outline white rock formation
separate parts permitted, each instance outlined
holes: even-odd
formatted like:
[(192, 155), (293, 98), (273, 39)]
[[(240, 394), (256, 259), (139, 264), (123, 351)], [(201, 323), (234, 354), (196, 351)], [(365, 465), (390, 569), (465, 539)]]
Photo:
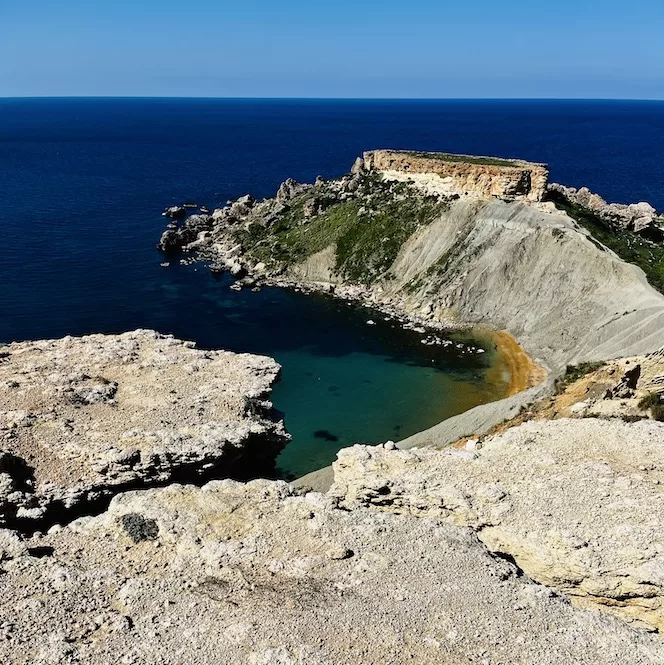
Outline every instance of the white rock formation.
[(175, 479), (217, 476), (237, 471), (248, 455), (256, 473), (273, 458), (288, 439), (281, 423), (272, 419), (268, 394), (280, 368), (271, 358), (226, 352), (196, 350), (193, 344), (149, 331), (137, 331), (115, 336), (94, 335), (78, 338), (18, 343), (0, 347), (0, 524), (43, 519), (50, 510), (53, 514), (103, 498), (126, 488), (167, 482)]
[(331, 499), (315, 494), (295, 497), (285, 483), (215, 481), (200, 489), (178, 486), (125, 494), (114, 499), (107, 513), (42, 538), (32, 538), (0, 564), (3, 591), (0, 601), (0, 661), (9, 665), (83, 663), (87, 665), (202, 664), (365, 665), (407, 663), (454, 665), (476, 663), (607, 665), (661, 665), (663, 644), (661, 637), (636, 630), (610, 616), (575, 608), (548, 589), (525, 580), (510, 563), (491, 557), (469, 530), (444, 524), (441, 520), (399, 516), (361, 508), (349, 512), (337, 509)]

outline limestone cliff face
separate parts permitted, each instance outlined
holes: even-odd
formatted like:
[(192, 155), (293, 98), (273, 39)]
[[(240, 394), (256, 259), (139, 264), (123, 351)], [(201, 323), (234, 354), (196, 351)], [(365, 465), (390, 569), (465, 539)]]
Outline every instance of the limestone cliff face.
[(531, 201), (540, 201), (546, 190), (548, 178), (548, 171), (546, 165), (517, 160), (505, 160), (496, 158), (421, 152), (385, 150), (377, 150), (364, 153), (363, 157), (365, 168), (382, 172), (399, 172), (409, 174), (432, 174), (448, 182), (452, 188), (461, 192), (469, 192), (484, 196), (492, 196), (514, 198), (524, 198)]

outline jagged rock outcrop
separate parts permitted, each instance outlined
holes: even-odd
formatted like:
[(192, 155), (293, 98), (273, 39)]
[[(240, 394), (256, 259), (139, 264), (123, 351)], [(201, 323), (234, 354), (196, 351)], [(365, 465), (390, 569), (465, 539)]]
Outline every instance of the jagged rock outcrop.
[(361, 508), (349, 512), (337, 509), (332, 499), (319, 495), (295, 496), (285, 483), (215, 481), (200, 489), (175, 485), (162, 489), (128, 493), (114, 499), (108, 511), (97, 518), (81, 520), (58, 532), (20, 542), (0, 534), (0, 548), (6, 543), (5, 559), (0, 563), (4, 591), (0, 597), (0, 661), (12, 665), (78, 663), (89, 665), (189, 664), (378, 665), (405, 663), (452, 665), (480, 663), (607, 665), (653, 665), (661, 663), (663, 640), (596, 612), (574, 608), (548, 589), (525, 580), (511, 563), (490, 556), (469, 530), (444, 524), (441, 520), (399, 516)]
[(530, 201), (540, 201), (546, 190), (548, 178), (548, 170), (546, 165), (517, 160), (431, 152), (402, 151), (392, 150), (376, 150), (363, 153), (364, 169), (377, 171), (388, 175), (395, 172), (406, 174), (431, 174), (447, 182), (452, 190), (462, 193), (472, 193), (482, 196), (492, 196), (512, 198), (523, 198)]
[(207, 214), (195, 214), (188, 217), (182, 225), (173, 224), (169, 224), (169, 228), (163, 233), (158, 244), (158, 248), (164, 251), (169, 252), (180, 249), (195, 242), (201, 234), (206, 232), (213, 228), (214, 219), (213, 215)]
[(387, 511), (443, 519), (448, 523), (472, 527), (490, 550), (512, 558), (531, 579), (561, 592), (582, 603), (589, 604), (660, 630), (664, 629), (664, 540), (661, 517), (664, 513), (664, 424), (650, 421), (631, 423), (586, 418), (577, 420), (533, 421), (481, 441), (481, 448), (473, 441), (463, 450), (434, 451), (425, 449), (389, 450), (382, 447), (355, 446), (341, 451), (334, 466), (335, 483), (331, 491), (346, 507), (373, 506)]
[(141, 330), (116, 336), (92, 335), (86, 337), (16, 343), (0, 347), (0, 524), (35, 526), (60, 520), (126, 488), (160, 484), (179, 479), (195, 480), (242, 473), (248, 457), (253, 474), (267, 469), (288, 439), (281, 422), (274, 419), (268, 394), (280, 368), (271, 358), (220, 351), (197, 350), (192, 343)]
[(553, 183), (548, 186), (548, 195), (554, 199), (558, 197), (565, 202), (579, 206), (588, 210), (605, 220), (618, 226), (647, 236), (657, 232), (658, 240), (664, 240), (664, 217), (658, 215), (656, 209), (646, 202), (628, 204), (608, 203), (600, 196), (591, 192), (588, 188), (582, 187), (578, 189)]

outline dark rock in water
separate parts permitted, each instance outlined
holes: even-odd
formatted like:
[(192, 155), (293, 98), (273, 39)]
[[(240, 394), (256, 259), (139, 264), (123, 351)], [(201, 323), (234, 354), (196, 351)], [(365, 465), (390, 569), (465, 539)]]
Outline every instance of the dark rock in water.
[(183, 218), (186, 214), (186, 209), (182, 206), (173, 206), (165, 209), (165, 210), (162, 214), (167, 217), (174, 219), (179, 219)]
[(147, 518), (137, 513), (130, 513), (122, 516), (120, 521), (126, 534), (136, 543), (146, 540), (155, 540), (159, 532), (159, 528), (155, 520)]
[(320, 439), (331, 442), (335, 442), (339, 441), (339, 437), (338, 437), (327, 430), (323, 429), (314, 431), (314, 437)]
[(245, 267), (237, 263), (230, 266), (229, 271), (230, 275), (238, 279), (242, 279), (247, 276), (247, 271)]
[(169, 227), (162, 235), (157, 247), (164, 251), (173, 251), (181, 248), (195, 241), (198, 237), (199, 233), (210, 230), (214, 224), (211, 215), (197, 214), (187, 218), (180, 228), (176, 229)]
[(175, 250), (181, 247), (180, 238), (177, 230), (171, 229), (167, 229), (163, 233), (157, 246), (160, 249), (167, 252)]

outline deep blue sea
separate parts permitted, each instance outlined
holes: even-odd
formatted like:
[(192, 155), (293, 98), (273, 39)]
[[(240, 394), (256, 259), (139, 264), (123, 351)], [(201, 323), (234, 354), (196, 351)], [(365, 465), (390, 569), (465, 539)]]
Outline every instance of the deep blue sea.
[(365, 325), (371, 313), (330, 300), (271, 289), (257, 293), (229, 291), (227, 278), (216, 279), (200, 266), (159, 266), (163, 258), (154, 247), (164, 226), (163, 207), (189, 200), (213, 207), (248, 192), (258, 197), (271, 195), (287, 176), (306, 181), (343, 174), (363, 150), (384, 147), (447, 151), (522, 158), (549, 163), (553, 180), (575, 186), (586, 185), (612, 202), (646, 200), (664, 210), (664, 102), (534, 101), (358, 101), (155, 99), (0, 99), (0, 342), (150, 327), (198, 342), (200, 346), (271, 354), (283, 364), (283, 379), (274, 392), (275, 405), (283, 411), (294, 440), (278, 462), (286, 478), (329, 463), (339, 447), (358, 441), (376, 442), (408, 435), (472, 405), (500, 395), (500, 381), (486, 381), (492, 355), (471, 356), (421, 345), (420, 337), (379, 320), (376, 326)]

